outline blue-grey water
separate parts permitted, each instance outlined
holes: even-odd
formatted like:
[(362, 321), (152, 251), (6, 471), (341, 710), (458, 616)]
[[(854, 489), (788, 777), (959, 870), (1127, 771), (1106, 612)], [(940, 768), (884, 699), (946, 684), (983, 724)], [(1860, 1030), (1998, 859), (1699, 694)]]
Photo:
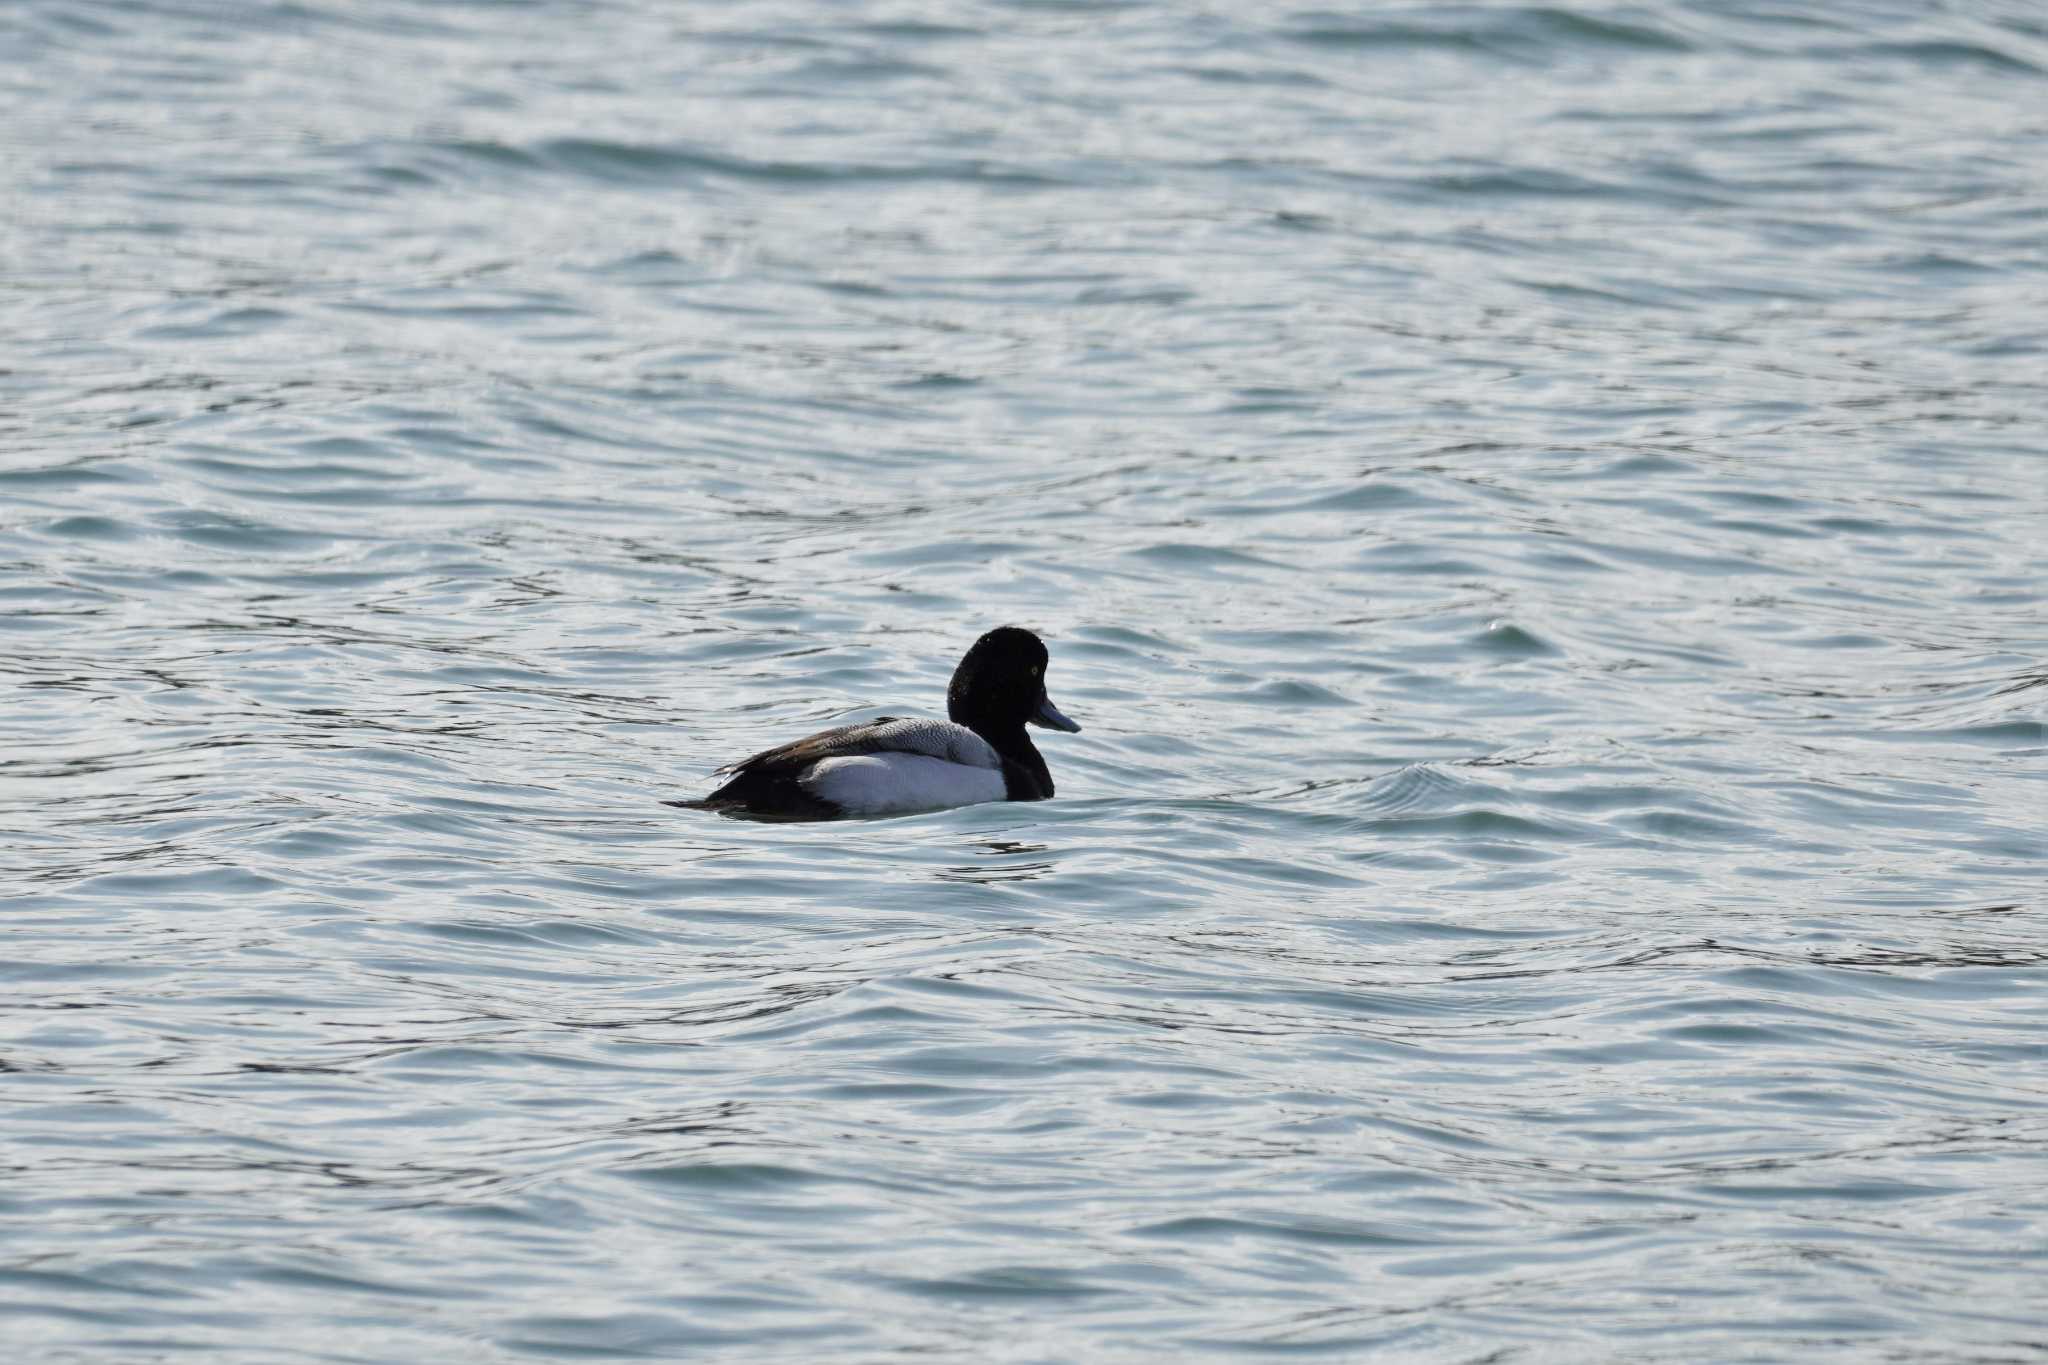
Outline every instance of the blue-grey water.
[[(8, 1362), (513, 1362), (551, 1359), (1128, 1361), (1306, 1356), (1462, 1361), (2023, 1361), (2048, 1351), (2048, 28), (2037, 0), (1713, 0), (1297, 6), (1121, 0), (477, 0), (16, 0), (0, 12), (0, 1338)], [(1059, 799), (882, 821), (768, 826), (673, 809), (721, 762), (848, 717), (935, 713), (963, 646), (1004, 621), (1047, 635), (1053, 697), (1087, 729), (1043, 738)]]

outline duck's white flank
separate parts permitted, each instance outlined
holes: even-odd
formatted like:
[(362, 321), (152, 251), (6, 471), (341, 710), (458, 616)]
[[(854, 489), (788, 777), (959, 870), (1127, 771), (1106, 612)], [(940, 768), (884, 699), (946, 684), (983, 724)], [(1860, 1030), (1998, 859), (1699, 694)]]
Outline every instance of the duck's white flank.
[(798, 780), (806, 790), (852, 815), (878, 815), (926, 811), (1005, 799), (1007, 786), (999, 767), (955, 762), (922, 754), (901, 751), (824, 759), (812, 765)]

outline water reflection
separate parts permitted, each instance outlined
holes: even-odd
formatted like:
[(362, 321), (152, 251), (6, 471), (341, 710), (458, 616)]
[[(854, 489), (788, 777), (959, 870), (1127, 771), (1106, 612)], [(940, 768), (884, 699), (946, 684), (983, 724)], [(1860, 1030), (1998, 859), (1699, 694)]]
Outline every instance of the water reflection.
[[(1982, 8), (1777, 6), (1492, 6), (1281, 14), (1252, 6), (736, 6), (363, 4), (344, 6), (14, 6), (0, 417), (0, 755), (0, 1063), (9, 1091), (0, 1334), (57, 1356), (306, 1359), (1204, 1357), (1297, 1350), (1452, 1359), (2025, 1356), (2037, 1335), (2042, 820), (2044, 505), (2037, 183), (2012, 111), (2038, 106), (2043, 37)], [(733, 754), (907, 697), (938, 699), (958, 640), (993, 618), (1042, 623), (1092, 741), (1060, 756), (1060, 799), (826, 826), (683, 819), (663, 808)]]
[[(1027, 861), (1008, 861), (994, 865), (986, 863), (949, 866), (935, 870), (932, 875), (938, 880), (959, 883), (989, 885), (1033, 880), (1051, 874), (1055, 868), (1054, 860), (1048, 859)], [(1027, 859), (1051, 853), (1050, 845), (1004, 840), (974, 841), (977, 858)]]

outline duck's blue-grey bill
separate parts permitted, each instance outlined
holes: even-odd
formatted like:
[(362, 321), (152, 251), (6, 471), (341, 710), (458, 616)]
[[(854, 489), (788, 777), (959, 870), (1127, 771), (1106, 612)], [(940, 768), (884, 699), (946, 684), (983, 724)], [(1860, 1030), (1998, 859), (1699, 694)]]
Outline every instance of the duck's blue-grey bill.
[(1072, 733), (1079, 733), (1082, 727), (1067, 717), (1050, 701), (1049, 697), (1042, 694), (1035, 712), (1030, 718), (1032, 722), (1040, 726)]

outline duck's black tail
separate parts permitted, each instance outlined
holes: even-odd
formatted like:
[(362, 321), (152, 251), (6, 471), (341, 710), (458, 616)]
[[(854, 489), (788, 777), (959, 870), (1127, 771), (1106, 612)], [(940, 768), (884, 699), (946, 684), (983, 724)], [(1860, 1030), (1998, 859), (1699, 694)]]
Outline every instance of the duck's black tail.
[(701, 799), (666, 801), (662, 804), (679, 808), (708, 811), (733, 816), (783, 820), (812, 820), (837, 818), (842, 812), (808, 792), (788, 773), (762, 771), (756, 768), (743, 768), (721, 787)]

